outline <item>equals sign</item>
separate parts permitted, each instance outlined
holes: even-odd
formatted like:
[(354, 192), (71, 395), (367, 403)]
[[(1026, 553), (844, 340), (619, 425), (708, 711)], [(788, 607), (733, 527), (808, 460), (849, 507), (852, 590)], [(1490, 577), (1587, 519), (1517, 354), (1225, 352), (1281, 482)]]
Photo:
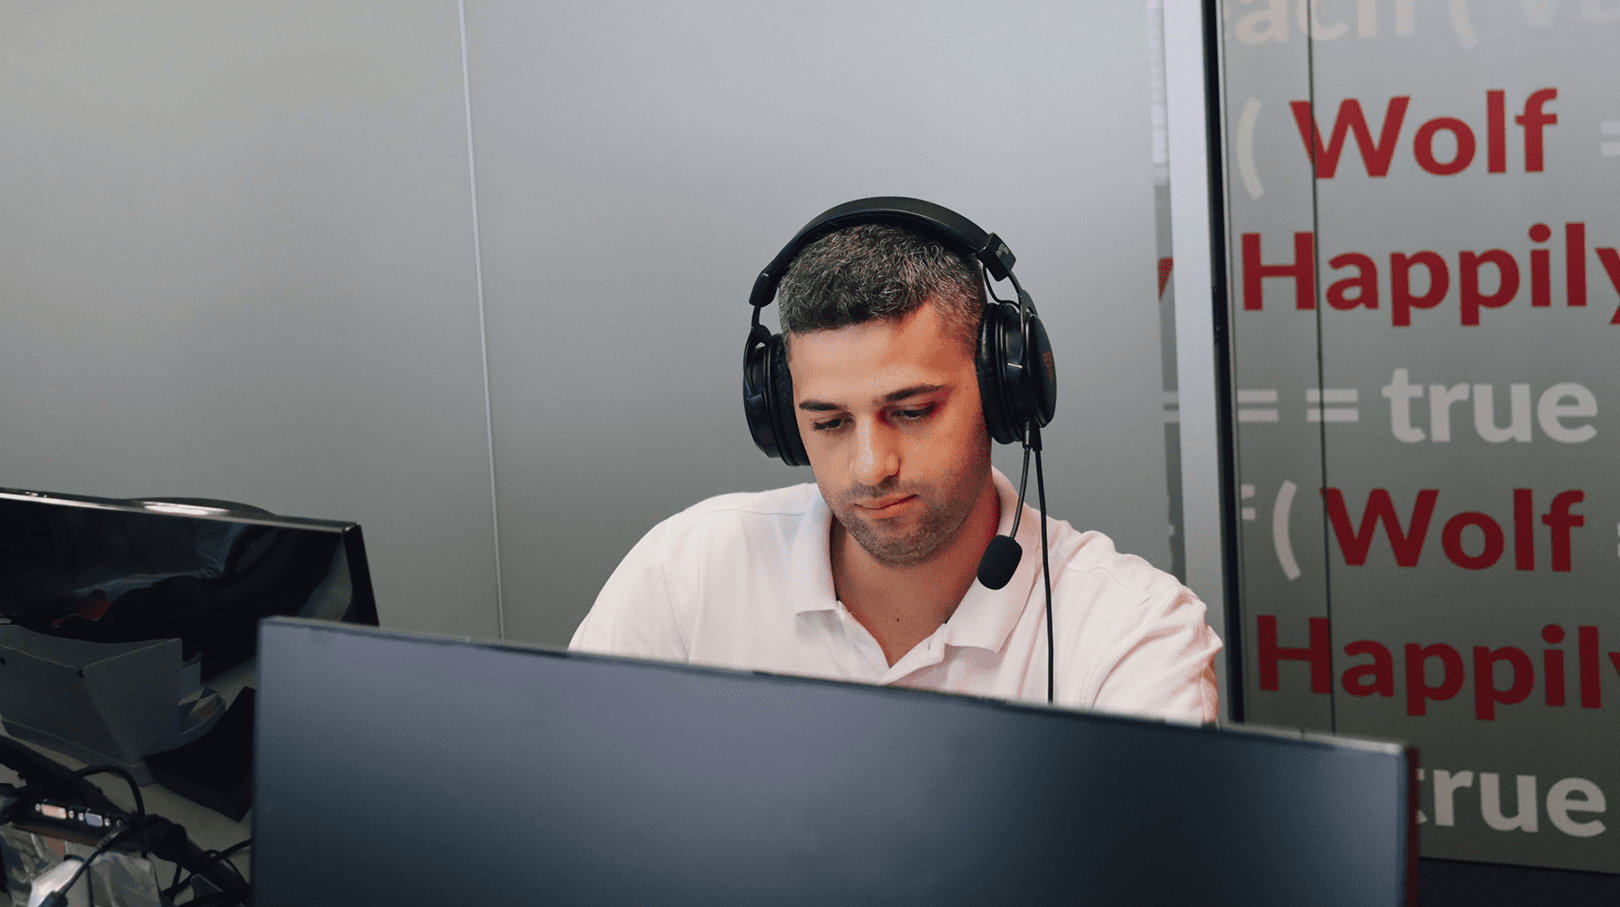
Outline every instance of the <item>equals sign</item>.
[[(1601, 142), (1600, 146), (1601, 156), (1612, 157), (1620, 156), (1620, 140), (1610, 140)], [(1601, 135), (1606, 136), (1613, 136), (1620, 139), (1620, 120), (1604, 121), (1601, 125)]]
[[(1276, 405), (1279, 399), (1278, 391), (1274, 389), (1239, 389), (1237, 393), (1238, 410), (1237, 414), (1239, 423), (1277, 423), (1280, 419), (1280, 410)], [(1271, 404), (1266, 406), (1258, 404)]]
[(1312, 423), (1325, 422), (1359, 422), (1359, 406), (1330, 406), (1326, 404), (1357, 404), (1358, 390), (1354, 388), (1334, 389), (1313, 389), (1306, 389), (1307, 421)]

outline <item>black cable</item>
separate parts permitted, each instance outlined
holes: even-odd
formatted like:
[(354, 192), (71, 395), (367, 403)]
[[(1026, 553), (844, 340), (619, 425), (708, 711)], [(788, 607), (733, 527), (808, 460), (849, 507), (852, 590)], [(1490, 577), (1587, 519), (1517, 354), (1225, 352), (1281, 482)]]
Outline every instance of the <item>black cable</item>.
[[(1052, 631), (1052, 600), (1047, 543), (1046, 510), (1039, 430), (1039, 425), (1032, 421), (1025, 425), (1025, 444), (1022, 475), (1020, 481), (1020, 498), (1027, 481), (1030, 451), (1035, 451), (1038, 490), (1041, 518), (1042, 575), (1045, 586), (1045, 604), (1047, 628), (1048, 677), (1047, 688), (1049, 705), (1054, 703), (1054, 647)], [(1022, 326), (1027, 327), (1023, 313), (1035, 314), (1033, 304), (1024, 293), (1016, 277), (1009, 270), (1007, 277), (1017, 294)], [(995, 294), (994, 283), (987, 272), (982, 272), (988, 297), (996, 303), (1009, 303), (1013, 300), (1003, 300)], [(1015, 538), (1022, 511), (1019, 507), (1010, 535)]]
[(19, 796), (26, 788), (4, 783), (0, 783), (0, 826), (8, 824), (12, 821), (13, 814), (21, 812), (25, 807), (25, 800)]
[(245, 892), (250, 887), (235, 866), (228, 863), (223, 867), (216, 865), (210, 860), (211, 852), (205, 852), (189, 840), (184, 828), (160, 816), (153, 816), (147, 821), (153, 842), (153, 854), (159, 858), (191, 870), (205, 878), (221, 891), (238, 890)]
[[(25, 766), (12, 766), (21, 774), (25, 768), (49, 776), (41, 781), (34, 781), (22, 788), (14, 789), (12, 796), (17, 798), (8, 812), (21, 809), (24, 802), (49, 791), (52, 786), (68, 787), (80, 795), (76, 798), (84, 805), (113, 816), (125, 817), (129, 824), (127, 830), (141, 832), (141, 852), (143, 856), (150, 854), (150, 842), (146, 832), (147, 814), (139, 785), (130, 772), (120, 766), (112, 765), (92, 766), (69, 772), (64, 768), (41, 758)], [(74, 784), (95, 774), (110, 774), (120, 776), (129, 786), (136, 808), (133, 819), (128, 818), (130, 814), (117, 805), (93, 784)]]
[[(1022, 471), (1019, 486), (1019, 499), (1022, 500), (1023, 490), (1027, 485), (1031, 450), (1029, 434), (1026, 430)], [(1015, 520), (1007, 536), (1015, 540), (1022, 515), (1022, 506), (1015, 511)]]
[(15, 790), (13, 795), (21, 799), (32, 798), (40, 792), (61, 788), (67, 791), (66, 795), (91, 808), (111, 814), (123, 815), (125, 811), (115, 803), (96, 785), (77, 777), (65, 767), (37, 753), (25, 745), (4, 737), (0, 737), (0, 765), (10, 766), (25, 781), (25, 786)]
[(1046, 501), (1044, 493), (1044, 473), (1039, 443), (1037, 439), (1035, 454), (1038, 496), (1041, 515), (1040, 525), (1042, 560), (1042, 574), (1045, 590), (1048, 667), (1048, 701), (1051, 705), (1055, 702), (1054, 691), (1054, 642), (1052, 600), (1046, 518)]
[(142, 851), (143, 856), (149, 853), (150, 845), (145, 833), (145, 829), (147, 814), (145, 809), (144, 800), (137, 782), (129, 771), (121, 767), (112, 765), (89, 767), (72, 772), (62, 780), (69, 782), (98, 774), (111, 774), (121, 777), (128, 785), (132, 793), (135, 806), (135, 825), (142, 833)]
[(1056, 701), (1051, 694), (1053, 687), (1053, 646), (1051, 642), (1051, 560), (1047, 553), (1047, 473), (1040, 465), (1040, 447), (1035, 447), (1035, 496), (1040, 497), (1040, 580), (1047, 584), (1047, 705)]
[[(227, 860), (230, 856), (253, 845), (250, 837), (221, 851), (208, 851), (203, 854), (204, 859), (190, 866), (183, 867), (177, 863), (170, 888), (163, 891), (164, 895), (172, 899), (192, 883), (202, 870), (216, 863), (221, 863), (230, 869), (245, 889), (249, 884), (235, 865)], [(182, 868), (189, 869), (191, 874), (182, 881), (180, 876)]]
[[(91, 767), (74, 772), (20, 744), (0, 736), (0, 764), (12, 768), (26, 783), (21, 787), (0, 784), (16, 800), (8, 808), (8, 813), (24, 809), (24, 804), (42, 795), (68, 798), (111, 817), (123, 818), (127, 823), (118, 834), (141, 833), (144, 846), (142, 853), (148, 852), (181, 868), (191, 868), (223, 891), (236, 890), (242, 903), (250, 900), (250, 886), (234, 865), (227, 862), (224, 867), (216, 866), (210, 856), (192, 843), (183, 827), (163, 817), (147, 814), (139, 788), (127, 771), (116, 767)], [(130, 783), (140, 815), (135, 818), (113, 801), (95, 784), (84, 780), (84, 776), (105, 771), (125, 777)]]
[(118, 839), (132, 832), (132, 827), (127, 825), (110, 833), (99, 842), (87, 857), (82, 859), (79, 866), (65, 884), (45, 897), (40, 903), (40, 907), (65, 907), (68, 900), (68, 891), (89, 869), (92, 862), (103, 855)]
[[(995, 281), (989, 273), (988, 270), (981, 267), (979, 270), (984, 282), (985, 289), (989, 300), (998, 303), (1005, 303), (1012, 302), (1015, 300), (1003, 300), (996, 294), (994, 285)], [(1015, 277), (1009, 271), (1008, 279), (1012, 281), (1015, 291), (1019, 288)]]
[(223, 860), (239, 850), (245, 850), (249, 847), (253, 847), (253, 840), (250, 836), (246, 841), (240, 841), (236, 842), (225, 849), (217, 852), (202, 863), (199, 863), (198, 868), (202, 868), (217, 860)]
[(208, 895), (188, 902), (178, 907), (214, 907), (214, 905), (226, 905), (230, 904), (245, 905), (251, 903), (249, 895), (244, 892), (231, 892), (227, 891)]

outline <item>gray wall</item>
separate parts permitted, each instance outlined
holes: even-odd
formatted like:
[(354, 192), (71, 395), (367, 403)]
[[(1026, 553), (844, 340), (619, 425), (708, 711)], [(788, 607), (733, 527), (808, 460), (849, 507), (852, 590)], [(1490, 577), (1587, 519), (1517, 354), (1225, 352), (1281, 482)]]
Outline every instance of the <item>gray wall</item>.
[(492, 636), (497, 631), (490, 478), (458, 16), (455, 3), (293, 2), (135, 4), (12, 0), (0, 8), (0, 478), (0, 485), (109, 496), (202, 496), (246, 501), (281, 513), (362, 521), (384, 619), (394, 625)]
[[(752, 276), (808, 218), (837, 202), (872, 194), (912, 194), (951, 206), (1007, 239), (1055, 340), (1061, 383), (1059, 415), (1046, 437), (1051, 510), (1168, 567), (1151, 165), (1146, 12), (1141, 4), (803, 3), (288, 2), (111, 4), (57, 0), (0, 1), (0, 485), (112, 496), (214, 496), (365, 525), (385, 625), (563, 644), (618, 558), (651, 523), (711, 493), (810, 480), (754, 451), (739, 414), (740, 354)], [(1015, 450), (997, 458), (1016, 477)]]

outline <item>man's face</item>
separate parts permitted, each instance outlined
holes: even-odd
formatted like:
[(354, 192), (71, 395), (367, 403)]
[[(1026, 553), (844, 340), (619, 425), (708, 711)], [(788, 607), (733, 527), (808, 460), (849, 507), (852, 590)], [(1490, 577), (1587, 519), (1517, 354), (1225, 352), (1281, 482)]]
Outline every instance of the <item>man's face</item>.
[(946, 335), (934, 305), (926, 303), (900, 321), (879, 320), (842, 328), (792, 334), (789, 343), (796, 418), (818, 486), (835, 519), (878, 562), (893, 567), (925, 563), (953, 539), (979, 498), (990, 471), (990, 439), (985, 428), (972, 352), (960, 338)]

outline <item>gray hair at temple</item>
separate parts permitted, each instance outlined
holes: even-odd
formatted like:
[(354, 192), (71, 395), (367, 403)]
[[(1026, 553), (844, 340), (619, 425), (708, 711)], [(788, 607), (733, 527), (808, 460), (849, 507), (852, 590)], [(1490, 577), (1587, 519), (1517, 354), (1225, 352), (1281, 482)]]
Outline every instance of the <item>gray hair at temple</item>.
[(936, 305), (948, 334), (963, 340), (971, 354), (975, 347), (985, 304), (985, 287), (978, 262), (951, 249), (928, 234), (903, 227), (870, 223), (840, 229), (814, 241), (796, 256), (780, 282), (778, 294), (782, 330), (791, 355), (791, 334), (840, 328), (877, 319), (900, 320), (926, 302)]

